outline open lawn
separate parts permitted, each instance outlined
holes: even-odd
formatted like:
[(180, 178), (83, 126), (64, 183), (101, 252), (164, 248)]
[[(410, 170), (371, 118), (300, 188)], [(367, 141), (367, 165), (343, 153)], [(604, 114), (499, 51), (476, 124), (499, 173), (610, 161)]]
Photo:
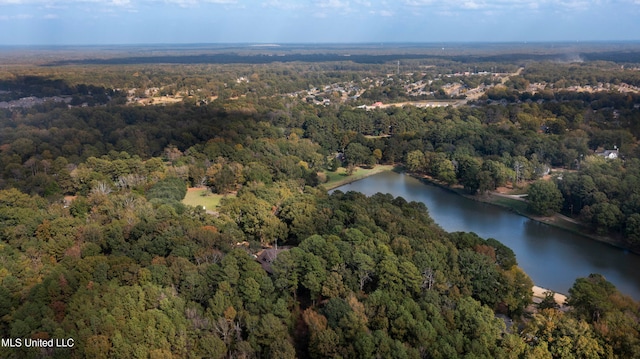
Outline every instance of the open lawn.
[(189, 188), (185, 197), (182, 201), (183, 204), (193, 206), (195, 207), (199, 205), (211, 210), (219, 206), (222, 198), (229, 197), (234, 197), (235, 194), (220, 195), (211, 193), (208, 189), (204, 188)]
[(336, 188), (349, 183), (354, 182), (369, 176), (386, 171), (391, 171), (394, 167), (393, 165), (377, 165), (372, 168), (365, 168), (357, 167), (352, 175), (348, 176), (345, 168), (341, 167), (334, 172), (325, 171), (328, 181), (322, 185), (328, 190)]

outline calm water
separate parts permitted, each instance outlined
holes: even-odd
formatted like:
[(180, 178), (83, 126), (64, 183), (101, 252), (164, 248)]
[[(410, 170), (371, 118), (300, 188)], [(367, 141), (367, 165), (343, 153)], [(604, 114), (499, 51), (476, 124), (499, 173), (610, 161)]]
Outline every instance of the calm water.
[(465, 231), (474, 232), (484, 238), (494, 237), (515, 251), (518, 263), (537, 285), (562, 293), (567, 293), (577, 277), (585, 277), (592, 273), (601, 273), (622, 292), (640, 300), (640, 256), (625, 251), (566, 231), (533, 221), (498, 207), (470, 200), (433, 185), (426, 184), (410, 176), (393, 172), (385, 172), (338, 188), (342, 191), (356, 191), (369, 195), (379, 192), (400, 196), (410, 201), (419, 201), (426, 204), (433, 219), (444, 229), (450, 232), (457, 231)]

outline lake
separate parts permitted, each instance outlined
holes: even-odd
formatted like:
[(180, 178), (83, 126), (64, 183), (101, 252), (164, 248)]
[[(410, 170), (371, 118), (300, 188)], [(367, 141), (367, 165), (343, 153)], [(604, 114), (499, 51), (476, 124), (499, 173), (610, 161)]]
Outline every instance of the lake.
[(601, 273), (622, 292), (640, 301), (640, 256), (618, 248), (580, 236), (571, 232), (534, 221), (503, 208), (465, 198), (443, 188), (425, 183), (408, 175), (394, 172), (385, 172), (336, 188), (342, 192), (355, 191), (370, 195), (380, 192), (402, 197), (409, 201), (417, 201), (425, 203), (429, 210), (430, 216), (444, 229), (449, 232), (460, 231), (474, 232), (484, 238), (494, 238), (511, 248), (515, 252), (518, 263), (537, 285), (561, 293), (567, 293), (577, 277), (585, 277), (592, 273)]

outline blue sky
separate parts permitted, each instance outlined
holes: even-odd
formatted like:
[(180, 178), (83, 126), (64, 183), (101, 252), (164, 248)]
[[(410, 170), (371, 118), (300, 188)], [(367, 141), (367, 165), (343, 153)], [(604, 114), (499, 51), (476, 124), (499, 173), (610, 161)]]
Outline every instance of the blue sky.
[(622, 40), (640, 40), (640, 0), (461, 0), (457, 1), (413, 0), (380, 1), (370, 0), (332, 0), (318, 1), (296, 0), (11, 0), (0, 0), (0, 45), (66, 45), (184, 43), (297, 43), (410, 42), (595, 41)]

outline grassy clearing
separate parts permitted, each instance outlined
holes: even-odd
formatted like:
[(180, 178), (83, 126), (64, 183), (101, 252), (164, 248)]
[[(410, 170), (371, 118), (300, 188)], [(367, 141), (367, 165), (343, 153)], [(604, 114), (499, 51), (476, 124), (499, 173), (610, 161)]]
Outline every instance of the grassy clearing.
[(207, 209), (213, 209), (219, 206), (222, 198), (236, 196), (233, 194), (223, 195), (215, 194), (211, 193), (208, 189), (204, 188), (190, 188), (182, 202), (183, 204), (193, 206), (195, 207), (199, 205), (204, 207)]
[(588, 231), (588, 227), (584, 225), (579, 224), (568, 221), (560, 217), (556, 216), (554, 219), (554, 221), (553, 225), (577, 233), (584, 235), (588, 235), (590, 236), (593, 234)]
[(387, 134), (386, 134), (384, 135), (364, 135), (365, 138), (370, 139), (376, 139), (387, 138), (391, 136)]
[(513, 210), (518, 213), (529, 216), (530, 215), (534, 215), (527, 209), (527, 203), (522, 201), (517, 200), (508, 198), (495, 196), (491, 196), (486, 202), (494, 204), (500, 206), (509, 208)]
[(322, 185), (327, 189), (333, 189), (349, 183), (354, 182), (369, 176), (379, 173), (392, 170), (395, 167), (392, 165), (377, 165), (370, 169), (366, 168), (362, 168), (358, 167), (351, 176), (348, 176), (345, 168), (341, 167), (334, 172), (325, 172), (328, 181)]

